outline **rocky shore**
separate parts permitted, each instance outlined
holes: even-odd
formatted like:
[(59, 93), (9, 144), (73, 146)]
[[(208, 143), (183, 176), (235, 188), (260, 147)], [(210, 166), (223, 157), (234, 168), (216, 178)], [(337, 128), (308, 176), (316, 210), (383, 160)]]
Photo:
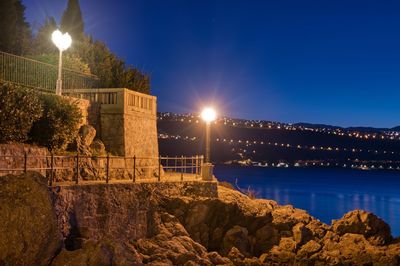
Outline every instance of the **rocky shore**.
[[(271, 200), (251, 199), (238, 191), (218, 185), (216, 195), (208, 196), (193, 190), (194, 185), (187, 186), (171, 184), (165, 187), (139, 186), (134, 193), (126, 187), (100, 188), (83, 185), (73, 188), (79, 192), (77, 199), (85, 200), (85, 205), (68, 205), (68, 198), (72, 200), (74, 194), (70, 192), (63, 196), (64, 204), (60, 204), (59, 191), (47, 187), (44, 177), (32, 172), (19, 176), (6, 175), (0, 179), (0, 265), (207, 265), (400, 265), (400, 239), (393, 239), (388, 225), (374, 214), (360, 210), (351, 211), (330, 225), (324, 224), (304, 211), (289, 205), (282, 206)], [(145, 215), (144, 219), (137, 219), (131, 208), (134, 204)], [(66, 225), (70, 226), (68, 238), (63, 231)], [(131, 236), (124, 228), (137, 231)], [(72, 214), (80, 210), (82, 217)], [(175, 189), (182, 193), (167, 193)], [(145, 223), (138, 227), (138, 220)], [(83, 228), (82, 221), (88, 221)], [(90, 225), (94, 226), (87, 234)]]

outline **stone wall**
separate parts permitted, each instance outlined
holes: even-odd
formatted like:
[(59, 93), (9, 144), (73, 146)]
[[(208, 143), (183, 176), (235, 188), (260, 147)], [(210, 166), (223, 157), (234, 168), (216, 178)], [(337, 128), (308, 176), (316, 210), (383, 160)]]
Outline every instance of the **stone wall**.
[[(52, 163), (51, 162), (51, 154), (46, 148), (25, 144), (0, 144), (0, 176), (8, 174), (20, 174), (24, 171), (25, 165), (25, 153), (27, 156), (26, 165), (27, 171), (34, 171), (38, 172), (50, 180)], [(107, 158), (104, 156), (85, 157), (81, 155), (79, 158), (79, 177), (81, 181), (105, 181), (107, 170)], [(53, 182), (76, 181), (76, 165), (77, 159), (76, 155), (54, 155), (53, 160)], [(109, 180), (132, 180), (133, 176), (133, 159), (126, 159), (122, 157), (109, 156)], [(153, 180), (157, 180), (158, 176), (158, 161), (147, 159), (137, 159), (135, 167), (135, 176), (136, 180), (153, 178)]]
[(136, 92), (123, 88), (102, 88), (98, 89), (86, 89), (76, 90), (71, 96), (78, 98), (90, 99), (90, 107), (88, 113), (88, 121), (97, 130), (97, 137), (101, 138), (106, 147), (106, 150), (110, 152), (114, 155), (121, 156), (152, 157), (156, 158), (159, 154), (158, 149), (157, 128), (156, 124), (157, 104), (157, 99), (153, 96)]
[[(47, 148), (39, 147), (30, 145), (20, 144), (0, 144), (0, 170), (1, 168), (0, 175), (1, 176), (8, 174), (19, 174), (23, 172), (23, 170), (12, 170), (15, 169), (23, 169), (25, 165), (25, 154), (27, 155), (26, 166), (28, 168), (45, 168), (48, 164), (48, 159), (49, 158), (45, 157), (49, 155)], [(38, 170), (42, 175), (46, 175), (46, 170)], [(9, 170), (3, 170), (7, 168)]]
[(101, 125), (101, 139), (105, 145), (107, 151), (115, 155), (123, 156), (125, 152), (124, 131), (124, 126), (125, 120), (123, 114), (110, 113), (106, 111), (101, 111), (100, 117)]
[(148, 224), (148, 217), (151, 213), (151, 204), (154, 198), (158, 197), (157, 195), (162, 193), (163, 196), (182, 196), (217, 197), (217, 184), (213, 182), (166, 182), (164, 183), (130, 184), (103, 184), (89, 185), (61, 186), (51, 188), (53, 197), (53, 202), (59, 226), (66, 244), (67, 249), (75, 249), (81, 247), (83, 243), (107, 238), (132, 241), (137, 239), (146, 237)]
[(158, 143), (156, 121), (156, 116), (147, 114), (137, 113), (132, 112), (124, 115), (125, 122), (124, 127), (126, 143), (125, 148), (125, 154), (126, 156), (149, 157), (158, 157)]

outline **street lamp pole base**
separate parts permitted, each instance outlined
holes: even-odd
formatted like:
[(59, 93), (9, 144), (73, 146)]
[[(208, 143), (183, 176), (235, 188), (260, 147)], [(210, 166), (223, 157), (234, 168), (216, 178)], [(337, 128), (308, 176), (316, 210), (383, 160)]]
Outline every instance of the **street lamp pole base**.
[(201, 172), (201, 173), (203, 181), (212, 181), (213, 179), (213, 168), (214, 168), (213, 164), (209, 163), (205, 163), (202, 165)]
[(56, 95), (60, 95), (61, 97), (62, 93), (62, 81), (61, 79), (57, 79), (56, 88)]

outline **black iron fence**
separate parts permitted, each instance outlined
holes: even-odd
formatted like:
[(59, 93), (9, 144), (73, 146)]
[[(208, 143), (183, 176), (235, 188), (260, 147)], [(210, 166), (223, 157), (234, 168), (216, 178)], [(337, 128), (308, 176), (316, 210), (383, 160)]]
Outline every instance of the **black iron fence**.
[(201, 179), (201, 173), (204, 160), (203, 156), (182, 157), (140, 157), (100, 156), (64, 155), (29, 155), (26, 153), (23, 155), (0, 155), (0, 175), (11, 174), (20, 174), (29, 171), (37, 171), (48, 178), (48, 184), (51, 186), (58, 183), (73, 183), (77, 184), (83, 182), (105, 182), (105, 183), (130, 180), (133, 182), (182, 181), (197, 180)]
[[(58, 66), (52, 65), (28, 58), (7, 53), (0, 51), (0, 80), (1, 80), (48, 92), (55, 92), (57, 76), (58, 76)], [(94, 75), (79, 72), (64, 68), (62, 69), (63, 91), (72, 91), (77, 89), (98, 87), (98, 77)]]

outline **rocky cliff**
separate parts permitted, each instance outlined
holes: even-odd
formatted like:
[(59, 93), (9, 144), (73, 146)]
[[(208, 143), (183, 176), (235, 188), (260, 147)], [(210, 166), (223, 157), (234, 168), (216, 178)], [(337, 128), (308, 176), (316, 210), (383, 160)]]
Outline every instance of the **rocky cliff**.
[(392, 238), (389, 226), (373, 214), (360, 210), (352, 211), (330, 225), (322, 223), (305, 212), (289, 205), (281, 206), (272, 200), (251, 199), (237, 191), (211, 183), (105, 184), (48, 188), (42, 177), (34, 172), (19, 176), (8, 176), (0, 178), (0, 265), (217, 265), (400, 265), (400, 240)]

